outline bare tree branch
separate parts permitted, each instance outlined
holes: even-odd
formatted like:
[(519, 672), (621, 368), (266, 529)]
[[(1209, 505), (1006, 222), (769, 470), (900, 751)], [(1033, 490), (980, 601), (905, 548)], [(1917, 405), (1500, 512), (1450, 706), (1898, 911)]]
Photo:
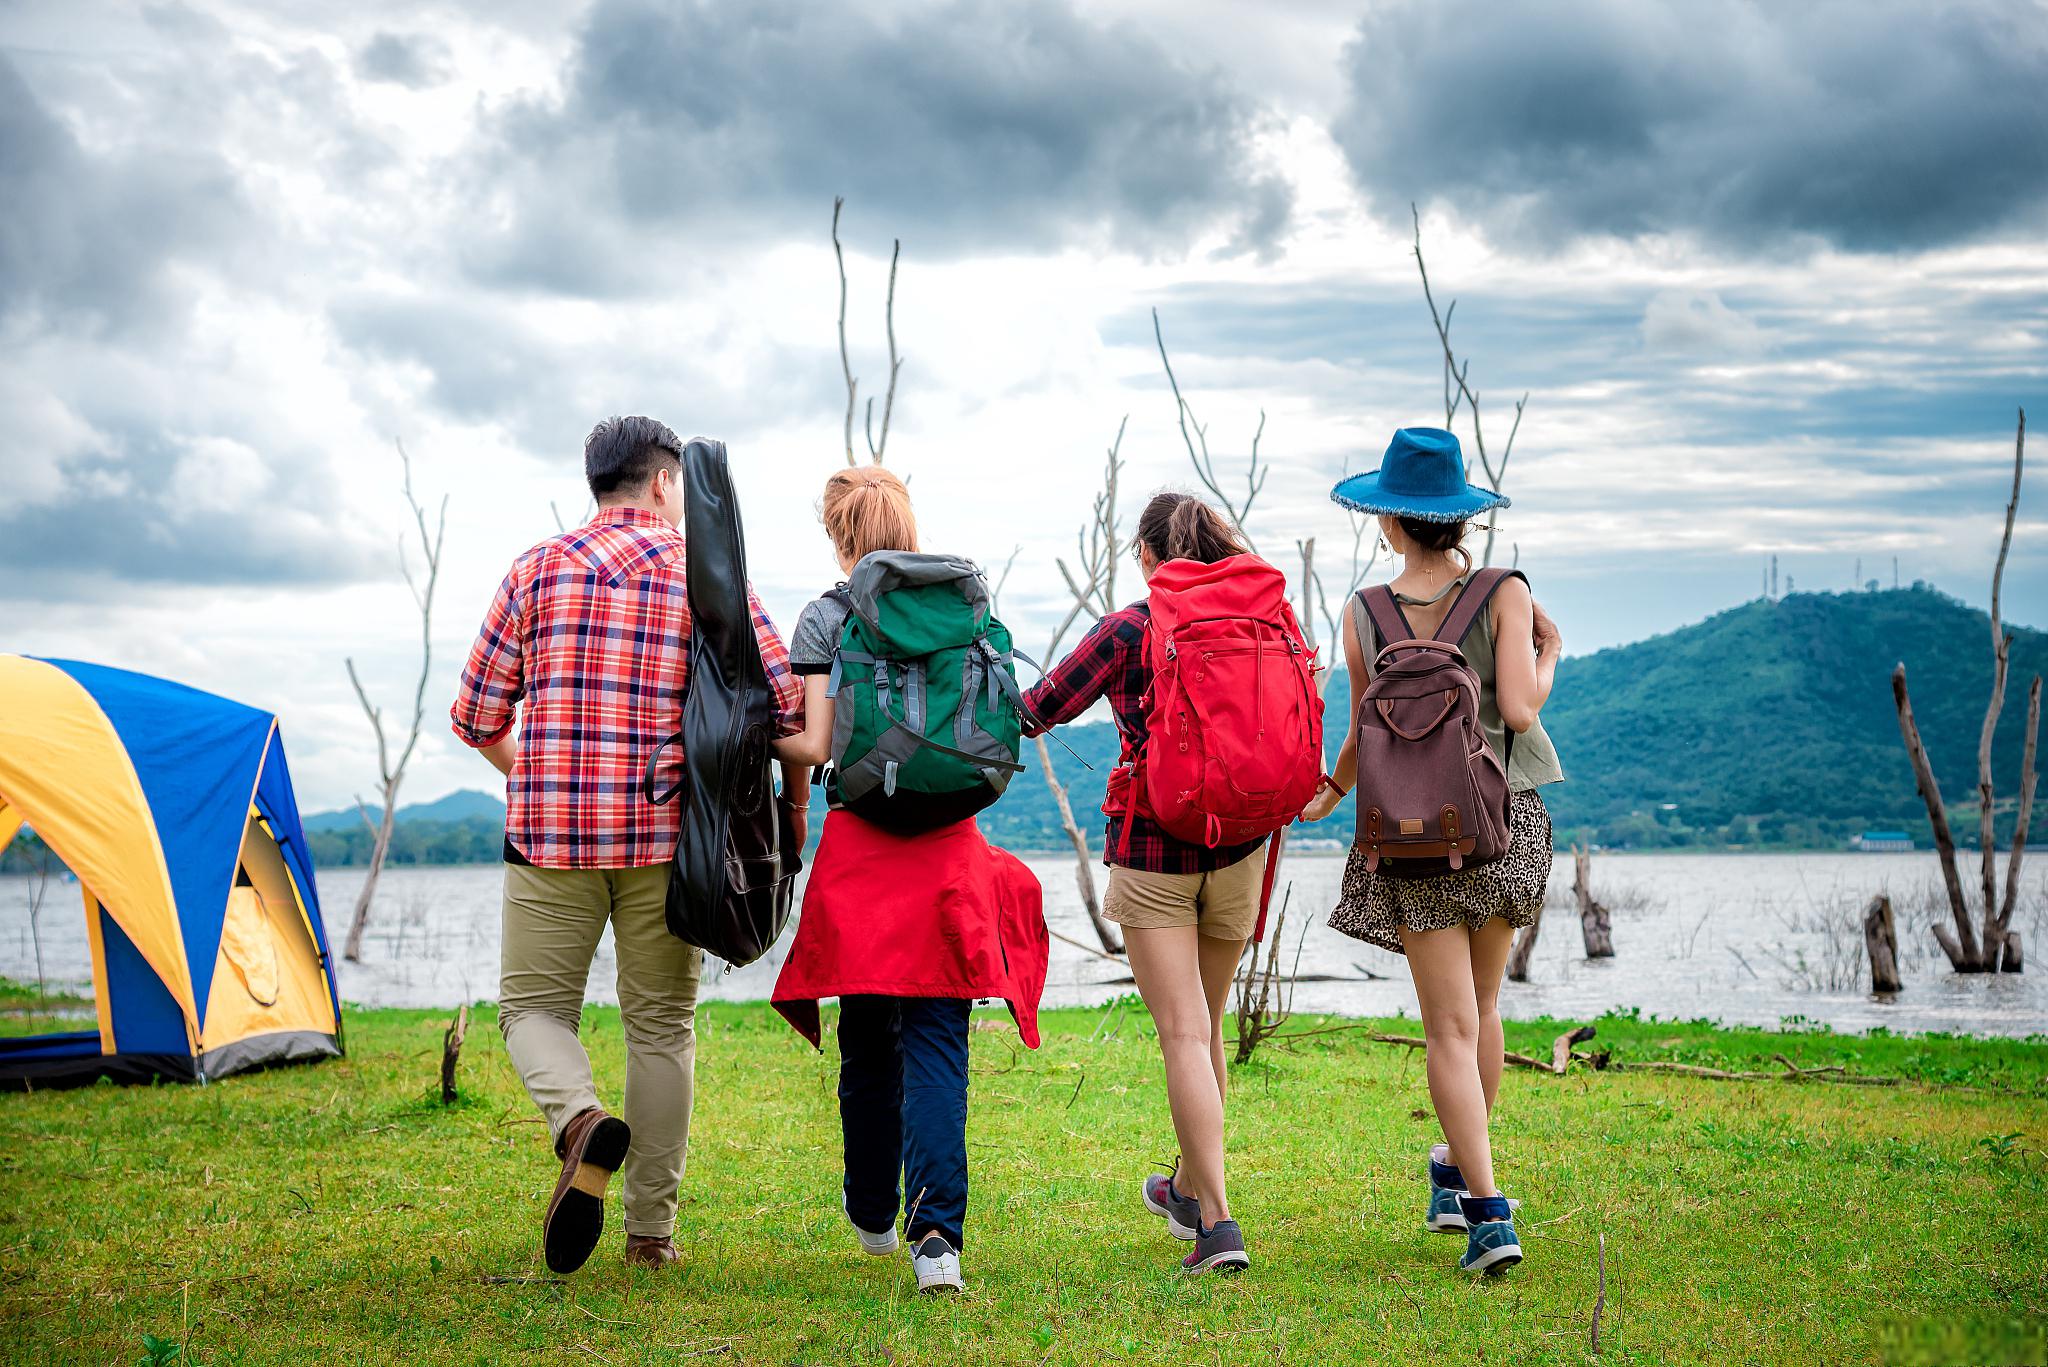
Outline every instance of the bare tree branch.
[[(893, 404), (902, 363), (898, 353), (894, 322), (894, 304), (901, 246), (899, 238), (893, 244), (885, 308), (885, 319), (889, 353), (889, 379), (884, 398), (879, 436), (874, 424), (874, 398), (868, 398), (865, 411), (864, 430), (872, 464), (883, 464), (893, 416)], [(839, 225), (845, 199), (835, 196), (832, 226), (832, 239), (839, 280), (838, 339), (848, 403), (843, 428), (845, 456), (849, 467), (857, 463), (853, 442), (855, 414), (858, 408), (858, 382), (851, 370), (846, 328), (848, 288), (843, 248), (839, 235)]]
[(838, 336), (844, 378), (847, 391), (847, 405), (844, 436), (846, 461), (850, 467), (856, 464), (852, 439), (854, 414), (856, 407), (857, 382), (851, 371), (846, 335), (847, 281), (842, 247), (838, 235), (839, 222), (844, 202), (844, 196), (835, 197), (832, 225), (832, 240), (838, 268), (839, 287)]
[[(1461, 405), (1470, 415), (1473, 432), (1473, 445), (1490, 488), (1501, 490), (1528, 397), (1526, 391), (1516, 403), (1514, 421), (1497, 465), (1486, 447), (1479, 395), (1469, 384), (1470, 359), (1460, 363), (1451, 340), (1450, 327), (1457, 301), (1440, 312), (1436, 303), (1424, 260), (1417, 205), (1411, 203), (1411, 216), (1414, 227), (1414, 254), (1425, 296), (1443, 355), (1445, 395), (1445, 427), (1451, 428)], [(1490, 564), (1496, 532), (1490, 527), (1481, 564)]]
[(2011, 922), (2017, 899), (2021, 869), (2028, 838), (2031, 812), (2036, 793), (2037, 778), (2036, 759), (2041, 706), (2042, 677), (2034, 675), (2030, 688), (2016, 821), (2008, 861), (2004, 894), (1999, 916), (1998, 927), (2002, 938), (2012, 936)]
[[(1050, 638), (1043, 659), (1050, 664), (1067, 632), (1083, 614), (1097, 621), (1114, 607), (1113, 588), (1119, 560), (1129, 545), (1120, 538), (1117, 499), (1122, 462), (1120, 448), (1129, 418), (1126, 414), (1106, 455), (1103, 487), (1093, 502), (1090, 524), (1076, 538), (1083, 575), (1078, 578), (1063, 559), (1055, 560), (1073, 602)], [(1066, 787), (1059, 782), (1052, 753), (1044, 735), (1035, 738), (1041, 770), (1076, 857), (1076, 883), (1082, 904), (1106, 953), (1123, 954), (1124, 945), (1113, 924), (1102, 916), (1093, 875), (1094, 861), (1088, 838), (1074, 816)]]
[(900, 238), (893, 242), (885, 313), (890, 362), (889, 381), (884, 403), (880, 439), (876, 441), (872, 428), (872, 413), (873, 399), (868, 400), (869, 426), (868, 437), (872, 460), (876, 465), (883, 462), (888, 439), (898, 376), (902, 363), (898, 356), (893, 314), (900, 249)]
[(2012, 485), (1992, 581), (1989, 615), (1993, 662), (1992, 682), (1978, 746), (1978, 786), (1983, 934), (1981, 945), (1988, 969), (1995, 968), (2003, 947), (2004, 929), (2000, 924), (1995, 841), (1995, 794), (1993, 774), (1993, 742), (2007, 687), (2012, 637), (2003, 626), (2001, 610), (2003, 573), (2008, 557), (2023, 475), (2025, 418), (2023, 409), (2019, 411)]
[(1265, 410), (1261, 409), (1258, 426), (1253, 437), (1245, 475), (1246, 491), (1242, 502), (1234, 501), (1221, 487), (1207, 440), (1207, 428), (1200, 423), (1179, 387), (1164, 341), (1158, 311), (1152, 310), (1157, 348), (1176, 403), (1179, 428), (1198, 480), (1229, 518), (1248, 546), (1256, 546), (1246, 524), (1257, 496), (1263, 489), (1268, 469), (1261, 461), (1259, 446), (1266, 420)]
[[(410, 458), (401, 441), (395, 442), (402, 466), (402, 492), (411, 513), (425, 567), (424, 579), (416, 579), (400, 545), (400, 568), (420, 615), (421, 658), (413, 711), (404, 746), (393, 761), (380, 707), (372, 705), (351, 658), (345, 661), (350, 682), (376, 736), (383, 811), (374, 829), (369, 865), (352, 916), (343, 956), (351, 962), (360, 962), (363, 937), (394, 827), (397, 797), (408, 765), (422, 734), (432, 655), (431, 615), (442, 561), (448, 500), (444, 495), (431, 531), (425, 509), (414, 494)], [(369, 825), (367, 810), (358, 798), (358, 811)]]

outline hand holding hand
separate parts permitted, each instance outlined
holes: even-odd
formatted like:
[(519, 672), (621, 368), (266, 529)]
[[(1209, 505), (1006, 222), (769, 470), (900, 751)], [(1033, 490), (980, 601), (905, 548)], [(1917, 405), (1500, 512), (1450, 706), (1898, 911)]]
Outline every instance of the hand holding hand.
[(1316, 822), (1328, 817), (1342, 801), (1347, 794), (1325, 782), (1318, 790), (1315, 796), (1303, 810), (1299, 819), (1303, 822)]

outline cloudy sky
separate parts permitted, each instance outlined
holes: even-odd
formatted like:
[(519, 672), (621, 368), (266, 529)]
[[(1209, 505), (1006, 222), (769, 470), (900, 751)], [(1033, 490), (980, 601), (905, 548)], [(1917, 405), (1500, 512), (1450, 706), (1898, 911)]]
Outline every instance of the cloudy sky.
[[(892, 239), (903, 242), (895, 325), (904, 359), (888, 461), (909, 477), (932, 544), (1016, 565), (1004, 603), (1024, 642), (1043, 636), (1061, 600), (1054, 562), (1085, 517), (1106, 447), (1125, 418), (1126, 503), (1192, 476), (1151, 332), (1156, 309), (1180, 379), (1233, 488), (1260, 420), (1271, 473), (1250, 520), (1263, 550), (1292, 567), (1295, 538), (1315, 534), (1340, 578), (1351, 535), (1326, 490), (1345, 471), (1372, 467), (1394, 426), (1443, 421), (1442, 367), (1411, 254), (1411, 202), (1495, 449), (1527, 391), (1499, 534), (1582, 651), (1656, 634), (1757, 595), (1770, 556), (1801, 591), (1917, 577), (1983, 601), (2020, 403), (2048, 410), (2048, 9), (2033, 0), (1483, 4), (1481, 0), (1212, 0), (661, 3), (92, 4), (6, 0), (0, 28), (0, 648), (142, 667), (279, 710), (308, 807), (365, 792), (374, 755), (342, 666), (351, 655), (389, 711), (401, 710), (418, 625), (398, 568), (400, 438), (424, 498), (449, 502), (428, 738), (406, 797), (484, 785), (489, 772), (445, 733), (445, 698), (482, 606), (513, 554), (582, 511), (580, 439), (607, 412), (643, 412), (728, 441), (740, 474), (755, 580), (784, 624), (834, 576), (814, 499), (844, 450), (830, 212), (844, 194), (852, 361), (866, 396), (887, 378), (882, 306)], [(2048, 623), (2048, 494), (2038, 477), (2014, 547), (2008, 613)]]

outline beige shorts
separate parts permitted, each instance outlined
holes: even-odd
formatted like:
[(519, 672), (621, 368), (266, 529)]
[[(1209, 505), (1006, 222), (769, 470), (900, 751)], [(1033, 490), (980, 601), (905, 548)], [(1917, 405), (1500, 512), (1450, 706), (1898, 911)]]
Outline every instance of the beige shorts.
[(1103, 911), (1107, 918), (1127, 927), (1146, 928), (1194, 927), (1203, 936), (1226, 940), (1248, 940), (1255, 927), (1268, 847), (1263, 844), (1251, 855), (1230, 866), (1204, 873), (1157, 873), (1120, 866), (1112, 867)]

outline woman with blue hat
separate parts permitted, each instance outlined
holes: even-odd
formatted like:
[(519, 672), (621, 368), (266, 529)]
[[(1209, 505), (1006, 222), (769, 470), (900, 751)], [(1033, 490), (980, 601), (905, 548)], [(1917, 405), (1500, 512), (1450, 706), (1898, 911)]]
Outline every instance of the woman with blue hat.
[[(1509, 504), (1507, 497), (1468, 482), (1457, 436), (1440, 428), (1397, 430), (1379, 469), (1342, 480), (1331, 493), (1335, 502), (1377, 516), (1384, 541), (1403, 563), (1392, 583), (1363, 590), (1348, 603), (1342, 635), (1354, 711), (1334, 769), (1301, 817), (1312, 822), (1328, 816), (1361, 778), (1360, 825), (1330, 924), (1337, 930), (1407, 957), (1427, 1040), (1427, 1080), (1445, 1141), (1430, 1150), (1428, 1230), (1468, 1234), (1462, 1269), (1494, 1274), (1521, 1260), (1509, 1202), (1495, 1183), (1488, 1125), (1504, 1062), (1498, 993), (1516, 929), (1533, 923), (1543, 902), (1552, 860), (1552, 826), (1537, 789), (1564, 777), (1538, 716), (1550, 692), (1562, 643), (1518, 571), (1477, 570), (1462, 546), (1473, 519)], [(1506, 816), (1502, 832), (1481, 812), (1456, 813), (1439, 791), (1446, 783), (1482, 807), (1489, 791)], [(1443, 748), (1443, 719), (1465, 717), (1475, 749)], [(1402, 806), (1411, 791), (1431, 791), (1427, 813)], [(1490, 839), (1474, 842), (1472, 828), (1484, 827)], [(1367, 767), (1359, 769), (1362, 727)], [(1423, 755), (1433, 735), (1440, 748)]]

